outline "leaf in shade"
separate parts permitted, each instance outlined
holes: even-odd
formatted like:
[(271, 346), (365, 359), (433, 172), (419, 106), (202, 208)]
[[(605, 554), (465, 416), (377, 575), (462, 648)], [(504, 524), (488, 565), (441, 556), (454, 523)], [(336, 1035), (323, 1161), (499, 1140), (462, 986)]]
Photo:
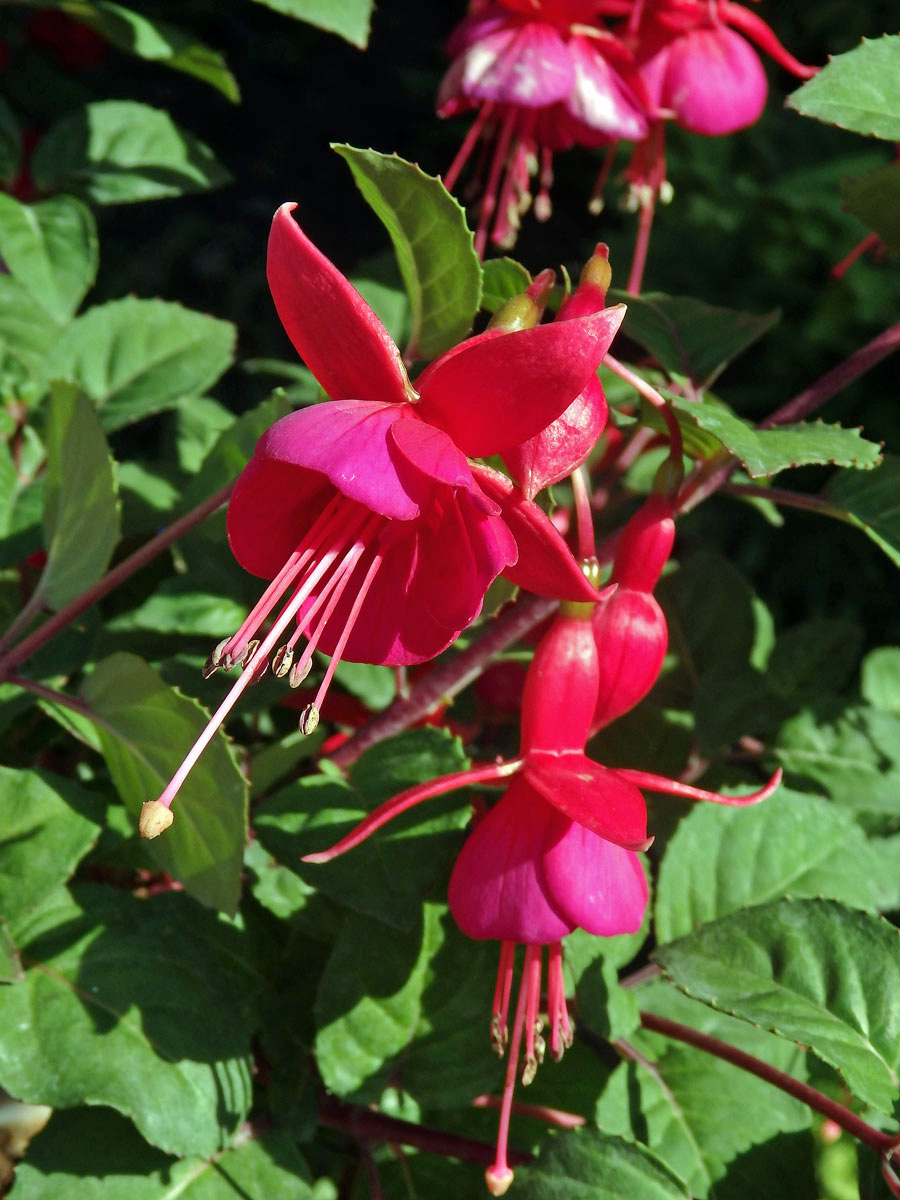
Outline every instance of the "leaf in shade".
[(481, 307), (492, 313), (512, 298), (524, 292), (531, 283), (531, 276), (523, 265), (508, 257), (502, 257), (488, 260), (482, 264), (483, 278)]
[(62, 324), (71, 318), (96, 277), (99, 256), (96, 227), (92, 213), (82, 202), (71, 196), (61, 195), (30, 205), (22, 204), (10, 195), (0, 194), (0, 254), (9, 272), (50, 315), (53, 320)]
[(0, 836), (0, 914), (7, 923), (39, 904), (68, 878), (97, 839), (106, 807), (98, 798), (70, 780), (44, 772), (8, 769), (0, 767), (0, 808), (3, 814), (3, 824)]
[(900, 932), (884, 920), (830, 901), (784, 899), (726, 916), (654, 951), (653, 956), (676, 986), (697, 999), (807, 1047), (840, 1073), (856, 1097), (886, 1112), (896, 1114), (900, 1092), (900, 1013), (895, 1002), (900, 982)]
[(237, 1143), (213, 1158), (188, 1157), (176, 1160), (146, 1143), (127, 1119), (108, 1109), (81, 1107), (70, 1110), (56, 1110), (46, 1128), (29, 1144), (27, 1161), (18, 1165), (15, 1188), (17, 1200), (112, 1200), (167, 1200), (263, 1200), (280, 1196), (292, 1200), (310, 1200), (309, 1171), (291, 1135), (273, 1132)]
[(231, 323), (185, 308), (176, 303), (130, 297), (90, 308), (71, 323), (49, 354), (45, 368), (49, 378), (75, 379), (95, 404), (104, 430), (112, 431), (161, 410), (174, 407), (184, 396), (200, 393), (213, 384), (230, 365), (233, 359), (236, 331)]
[(25, 981), (0, 989), (0, 1080), (10, 1093), (24, 1100), (64, 1108), (82, 1104), (105, 1104), (132, 1118), (146, 1139), (169, 1153), (210, 1155), (225, 1147), (248, 1112), (251, 1097), (250, 1046), (257, 979), (246, 964), (244, 936), (182, 894), (169, 893), (142, 900), (107, 886), (79, 885), (71, 894), (60, 888), (42, 906), (9, 926), (27, 972)]
[(878, 39), (861, 38), (861, 44), (848, 52), (831, 58), (821, 71), (787, 98), (786, 105), (803, 115), (865, 135), (895, 141), (900, 138), (900, 36), (885, 35)]
[[(810, 1111), (798, 1101), (726, 1061), (684, 1043), (641, 1029), (628, 1040), (641, 1057), (621, 1064), (613, 1073), (595, 1108), (595, 1119), (607, 1132), (641, 1139), (685, 1180), (695, 1198), (737, 1196), (744, 1200), (766, 1200), (779, 1193), (780, 1164), (767, 1173), (761, 1171), (743, 1193), (728, 1186), (729, 1178), (752, 1151), (760, 1151), (775, 1136), (809, 1130)], [(637, 989), (637, 999), (642, 1009), (718, 1038), (796, 1076), (804, 1079), (804, 1055), (797, 1047), (681, 995), (659, 979)], [(808, 1186), (791, 1193), (792, 1200), (818, 1200), (813, 1171), (807, 1169)]]
[(57, 611), (99, 580), (107, 567), (120, 535), (120, 514), (114, 467), (106, 441), (91, 405), (72, 384), (57, 383), (52, 386), (46, 435), (47, 458), (44, 517), (44, 542), (48, 560), (38, 586), (48, 605)]
[(743, 809), (713, 805), (697, 806), (680, 824), (669, 844), (660, 869), (655, 914), (657, 938), (662, 943), (689, 933), (696, 927), (748, 906), (755, 906), (788, 894), (800, 897), (823, 895), (864, 909), (877, 906), (882, 870), (861, 828), (842, 809), (818, 797), (781, 788), (763, 804)]
[(832, 465), (867, 470), (878, 466), (882, 462), (881, 445), (862, 438), (859, 429), (848, 429), (818, 421), (781, 426), (776, 429), (755, 430), (720, 401), (707, 398), (694, 402), (680, 397), (671, 397), (672, 402), (680, 415), (716, 437), (727, 450), (739, 460), (753, 479), (772, 476), (786, 469), (815, 464)]
[(861, 671), (860, 691), (864, 699), (873, 706), (900, 715), (900, 647), (888, 646), (871, 651), (863, 660)]
[(644, 1146), (597, 1130), (584, 1128), (555, 1134), (545, 1141), (535, 1164), (516, 1173), (516, 1193), (523, 1200), (686, 1200), (689, 1194), (683, 1182), (665, 1162)]
[(332, 147), (348, 162), (358, 188), (389, 232), (411, 304), (412, 326), (408, 357), (432, 359), (464, 338), (471, 326), (481, 300), (481, 267), (474, 249), (473, 235), (467, 227), (463, 208), (446, 190), (439, 178), (426, 175), (419, 167), (398, 157), (336, 144)]
[(21, 169), (22, 146), (21, 141), (21, 131), (17, 119), (5, 100), (0, 99), (0, 180), (5, 184), (11, 184)]
[(813, 702), (826, 693), (840, 691), (850, 682), (859, 661), (863, 632), (860, 626), (848, 621), (826, 618), (816, 618), (801, 623), (779, 634), (767, 665), (767, 681), (773, 693), (794, 703)]
[(900, 456), (886, 454), (880, 467), (870, 474), (863, 475), (856, 471), (844, 470), (833, 476), (826, 489), (826, 497), (830, 503), (843, 511), (849, 521), (858, 527), (880, 547), (896, 566), (900, 567)]
[[(83, 685), (83, 695), (112, 779), (136, 826), (143, 802), (157, 798), (206, 724), (206, 715), (200, 706), (168, 686), (142, 659), (130, 653), (116, 653), (101, 661)], [(176, 817), (171, 829), (146, 844), (160, 868), (182, 883), (187, 891), (205, 904), (233, 914), (240, 894), (242, 858), (246, 839), (247, 786), (224, 734), (218, 731), (180, 790), (174, 809)]]
[(372, 14), (374, 6), (373, 0), (255, 0), (279, 13), (305, 22), (327, 31), (335, 33), (360, 49), (365, 49), (368, 42)]
[(100, 205), (136, 202), (198, 192), (225, 185), (231, 179), (208, 146), (193, 135), (179, 128), (166, 112), (132, 100), (109, 100), (93, 102), (57, 121), (41, 139), (32, 158), (31, 169), (36, 187), (43, 192), (68, 190)]
[(610, 289), (608, 303), (626, 302), (627, 310), (622, 332), (650, 352), (661, 366), (671, 373), (686, 376), (698, 387), (709, 387), (730, 362), (766, 333), (781, 318), (778, 310), (759, 315), (713, 306), (693, 298), (654, 293), (633, 296), (619, 289)]
[(888, 248), (896, 253), (900, 253), (900, 164), (893, 163), (869, 172), (861, 177), (841, 180), (841, 198), (845, 208), (856, 216), (878, 235)]

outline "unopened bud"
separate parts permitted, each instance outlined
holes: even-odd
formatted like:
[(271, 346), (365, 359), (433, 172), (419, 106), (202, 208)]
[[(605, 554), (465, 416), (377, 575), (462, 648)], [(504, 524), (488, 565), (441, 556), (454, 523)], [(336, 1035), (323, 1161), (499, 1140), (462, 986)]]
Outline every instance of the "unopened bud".
[(284, 645), (277, 650), (273, 658), (273, 673), (276, 677), (281, 678), (290, 671), (293, 659), (293, 648), (288, 645)]
[(302, 710), (299, 721), (299, 729), (305, 736), (313, 733), (318, 726), (320, 718), (319, 710), (315, 704), (309, 704)]
[(540, 321), (556, 279), (554, 270), (546, 269), (538, 274), (525, 292), (513, 297), (502, 305), (493, 315), (487, 328), (510, 332), (535, 327)]
[(609, 262), (609, 247), (604, 243), (598, 243), (593, 255), (584, 266), (580, 274), (579, 285), (593, 287), (601, 290), (605, 293), (610, 286), (612, 274)]
[(152, 839), (163, 833), (173, 824), (174, 816), (170, 809), (158, 800), (154, 800), (143, 803), (139, 823), (139, 832), (143, 838)]

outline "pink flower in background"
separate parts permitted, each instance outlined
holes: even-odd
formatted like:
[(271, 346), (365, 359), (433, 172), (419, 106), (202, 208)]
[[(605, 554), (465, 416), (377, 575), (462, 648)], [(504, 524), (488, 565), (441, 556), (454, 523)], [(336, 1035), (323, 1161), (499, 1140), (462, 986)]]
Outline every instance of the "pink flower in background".
[[(500, 572), (527, 590), (568, 599), (591, 600), (596, 595), (550, 520), (495, 470), (470, 464), (466, 457), (498, 454), (550, 424), (588, 386), (622, 319), (623, 306), (509, 333), (489, 331), (446, 352), (411, 385), (399, 352), (380, 320), (332, 263), (301, 233), (288, 203), (274, 217), (267, 256), (269, 283), (282, 323), (301, 356), (332, 399), (281, 419), (260, 438), (253, 456), (237, 482), (228, 511), (229, 542), (237, 560), (250, 572), (272, 581), (239, 630), (219, 646), (208, 661), (206, 673), (240, 664), (245, 670), (158, 801), (147, 804), (142, 827), (159, 833), (172, 821), (168, 807), (195, 760), (245, 688), (269, 667), (299, 685), (317, 648), (332, 656), (314, 700), (301, 715), (300, 727), (310, 733), (340, 659), (395, 665), (423, 662), (444, 650), (479, 613), (486, 589)], [(303, 636), (307, 645), (295, 662), (295, 647)]]

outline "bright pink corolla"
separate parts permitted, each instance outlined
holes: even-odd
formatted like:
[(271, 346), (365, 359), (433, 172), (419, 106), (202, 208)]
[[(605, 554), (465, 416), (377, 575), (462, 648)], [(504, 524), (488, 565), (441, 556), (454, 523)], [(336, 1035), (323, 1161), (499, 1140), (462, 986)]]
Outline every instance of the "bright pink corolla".
[[(229, 541), (244, 568), (272, 581), (238, 632), (215, 649), (206, 672), (241, 664), (245, 670), (158, 801), (150, 802), (146, 830), (170, 823), (169, 805), (192, 765), (247, 685), (262, 676), (274, 651), (273, 670), (300, 684), (318, 647), (332, 657), (315, 699), (301, 717), (301, 728), (310, 733), (340, 658), (393, 665), (423, 662), (441, 652), (478, 615), (486, 589), (501, 571), (522, 588), (561, 598), (591, 600), (595, 595), (551, 521), (500, 474), (466, 459), (500, 453), (539, 432), (585, 390), (622, 319), (622, 307), (502, 335), (491, 331), (450, 350), (424, 370), (413, 388), (397, 348), (378, 318), (334, 265), (302, 233), (287, 204), (274, 217), (269, 243), (268, 276), (275, 304), (289, 337), (332, 400), (284, 417), (260, 438), (253, 456), (236, 485), (228, 512)], [(294, 662), (295, 646), (305, 635), (306, 647)], [(274, 624), (259, 637), (273, 612)]]

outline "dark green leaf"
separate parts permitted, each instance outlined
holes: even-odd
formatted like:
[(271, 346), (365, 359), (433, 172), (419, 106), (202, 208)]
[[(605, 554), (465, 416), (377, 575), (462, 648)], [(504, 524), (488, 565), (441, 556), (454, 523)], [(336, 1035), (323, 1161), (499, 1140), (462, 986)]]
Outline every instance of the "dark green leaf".
[(27, 366), (38, 392), (42, 393), (45, 389), (44, 363), (48, 350), (60, 334), (61, 327), (40, 303), (36, 301), (22, 284), (8, 275), (0, 273), (0, 335), (19, 360)]
[(841, 197), (845, 207), (878, 234), (887, 247), (896, 253), (900, 253), (900, 164), (893, 163), (870, 172), (859, 178), (841, 180)]
[[(642, 1031), (630, 1040), (644, 1060), (626, 1061), (613, 1073), (596, 1107), (595, 1120), (608, 1132), (642, 1139), (686, 1181), (694, 1198), (728, 1196), (727, 1179), (754, 1147), (788, 1131), (805, 1130), (809, 1125), (809, 1111), (801, 1103), (727, 1062), (682, 1043)], [(804, 1055), (789, 1043), (704, 1007), (659, 981), (638, 988), (637, 999), (643, 1009), (719, 1038), (782, 1069), (803, 1078)], [(741, 1200), (765, 1200), (778, 1193), (779, 1175), (757, 1178)], [(792, 1193), (792, 1200), (816, 1200), (816, 1191)]]
[(47, 563), (39, 585), (46, 602), (54, 609), (59, 609), (86, 590), (104, 574), (120, 535), (120, 515), (114, 468), (105, 438), (90, 403), (71, 384), (53, 384), (46, 432), (47, 454), (44, 519), (44, 542), (47, 553)]
[(655, 913), (657, 939), (663, 943), (691, 932), (695, 927), (748, 906), (758, 905), (787, 894), (800, 897), (823, 895), (863, 908), (877, 906), (881, 868), (863, 832), (846, 812), (818, 797), (791, 791), (782, 786), (771, 798), (756, 807), (742, 808), (699, 805), (682, 821), (667, 848), (660, 870)]
[(861, 694), (868, 703), (878, 708), (893, 712), (900, 715), (900, 647), (891, 646), (880, 648), (869, 653), (863, 661), (861, 669)]
[(99, 255), (95, 222), (90, 210), (75, 197), (62, 195), (30, 205), (21, 204), (11, 196), (0, 193), (0, 254), (11, 274), (50, 315), (57, 322), (64, 323), (71, 318), (96, 277)]
[(697, 299), (656, 293), (633, 296), (618, 289), (611, 289), (608, 302), (624, 302), (628, 305), (623, 332), (651, 353), (660, 365), (671, 373), (685, 376), (698, 387), (709, 387), (730, 362), (766, 333), (779, 319), (779, 311), (757, 315), (709, 305)]
[(4, 816), (0, 838), (0, 914), (7, 923), (39, 904), (67, 879), (97, 839), (105, 808), (99, 800), (70, 780), (42, 772), (0, 768), (0, 807)]
[[(200, 706), (167, 686), (144, 661), (132, 654), (117, 653), (101, 661), (82, 688), (112, 779), (136, 826), (143, 802), (157, 798), (205, 726), (206, 715)], [(146, 845), (162, 869), (184, 884), (185, 888), (205, 904), (234, 913), (240, 892), (240, 877), (246, 834), (247, 786), (224, 735), (218, 731), (183, 785), (174, 804), (175, 820), (172, 828)]]
[(101, 422), (107, 432), (179, 403), (183, 397), (206, 390), (228, 368), (234, 356), (235, 330), (232, 324), (172, 303), (129, 297), (91, 308), (69, 326), (49, 355), (46, 367), (48, 378), (75, 378), (98, 408)]
[(30, 167), (37, 187), (42, 191), (68, 190), (80, 194), (96, 204), (117, 204), (176, 196), (222, 186), (231, 179), (205, 143), (175, 125), (168, 113), (131, 100), (108, 100), (91, 103), (55, 123), (39, 142)]
[(362, 50), (367, 46), (374, 0), (255, 0), (282, 14), (304, 21), (317, 27), (337, 34)]
[(803, 1044), (840, 1072), (849, 1088), (857, 1097), (888, 1113), (895, 1111), (900, 1090), (900, 1024), (896, 1002), (900, 978), (900, 932), (882, 919), (824, 900), (783, 900), (732, 914), (656, 950), (653, 954), (671, 980), (685, 992), (717, 1008)]
[(0, 180), (5, 184), (11, 183), (18, 174), (21, 168), (21, 133), (18, 121), (4, 99), (0, 99)]
[(531, 277), (526, 268), (516, 261), (506, 256), (484, 262), (482, 267), (483, 277), (481, 307), (492, 313), (510, 299), (524, 292), (531, 283)]
[(767, 677), (768, 684), (774, 694), (797, 704), (816, 700), (826, 693), (839, 691), (849, 682), (858, 663), (862, 640), (862, 629), (849, 622), (823, 618), (805, 622), (779, 635), (768, 662)]
[(470, 329), (481, 299), (481, 269), (462, 207), (445, 189), (439, 178), (426, 175), (419, 167), (398, 157), (336, 144), (333, 148), (347, 161), (359, 189), (389, 232), (410, 301), (412, 316), (412, 331), (407, 356), (431, 359), (460, 341)]
[(108, 887), (82, 885), (71, 894), (59, 889), (40, 908), (10, 926), (27, 972), (26, 981), (0, 990), (0, 1080), (11, 1093), (28, 1101), (68, 1107), (84, 1103), (105, 1104), (132, 1118), (146, 1139), (170, 1153), (209, 1155), (225, 1146), (247, 1113), (251, 1095), (250, 1064), (251, 1000), (257, 982), (243, 961), (244, 948), (242, 936), (183, 895), (171, 893), (143, 901)]
[(833, 465), (865, 470), (878, 466), (881, 461), (881, 446), (863, 438), (858, 429), (849, 429), (816, 421), (757, 431), (727, 408), (722, 402), (709, 399), (695, 401), (674, 397), (672, 402), (680, 414), (717, 438), (725, 448), (739, 460), (753, 479), (772, 476), (786, 469), (813, 464)]
[(273, 424), (291, 410), (282, 394), (275, 393), (272, 397), (245, 413), (222, 432), (204, 460), (201, 468), (184, 493), (182, 505), (185, 509), (198, 505), (213, 493), (236, 479), (249, 460), (260, 436)]
[(644, 1146), (592, 1129), (580, 1129), (554, 1135), (545, 1144), (535, 1165), (517, 1174), (516, 1193), (524, 1200), (684, 1200), (689, 1194), (684, 1184), (664, 1162)]
[(175, 1200), (263, 1200), (309, 1200), (308, 1170), (290, 1135), (271, 1133), (238, 1143), (213, 1159), (191, 1157), (175, 1160), (144, 1142), (128, 1120), (109, 1110), (83, 1107), (67, 1111), (57, 1110), (45, 1130), (30, 1144), (27, 1159), (16, 1171), (15, 1200), (114, 1200)]
[(881, 466), (870, 474), (861, 474), (856, 471), (842, 471), (833, 477), (826, 489), (826, 496), (830, 503), (845, 511), (848, 520), (866, 533), (888, 556), (895, 565), (900, 566), (900, 456), (887, 454)]
[(865, 135), (893, 141), (900, 140), (900, 36), (884, 35), (879, 39), (862, 39), (859, 46), (850, 51), (832, 58), (818, 74), (789, 96), (785, 103), (799, 113)]

